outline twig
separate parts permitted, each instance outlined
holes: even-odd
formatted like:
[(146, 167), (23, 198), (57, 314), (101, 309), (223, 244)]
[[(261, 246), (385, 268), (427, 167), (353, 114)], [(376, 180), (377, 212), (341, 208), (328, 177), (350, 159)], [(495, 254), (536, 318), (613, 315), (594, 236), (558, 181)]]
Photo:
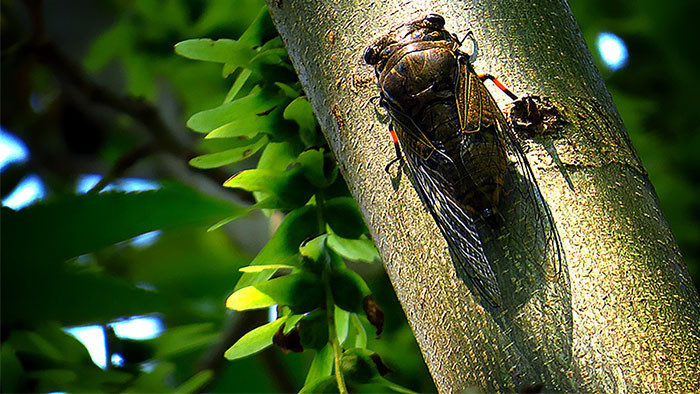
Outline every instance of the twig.
[(148, 156), (156, 150), (152, 143), (148, 143), (134, 149), (118, 159), (106, 175), (100, 179), (100, 181), (91, 188), (88, 193), (93, 193), (98, 192), (108, 185), (111, 182), (125, 173), (127, 169), (143, 158)]

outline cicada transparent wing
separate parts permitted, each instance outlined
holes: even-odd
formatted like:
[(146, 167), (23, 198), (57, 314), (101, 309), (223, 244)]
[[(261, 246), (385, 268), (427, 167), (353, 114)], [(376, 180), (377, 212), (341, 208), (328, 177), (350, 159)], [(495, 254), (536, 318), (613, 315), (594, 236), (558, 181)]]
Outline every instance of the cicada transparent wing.
[[(484, 211), (480, 214), (482, 220), (474, 220), (486, 255), (492, 267), (504, 282), (521, 282), (520, 286), (511, 286), (502, 282), (499, 286), (502, 291), (505, 287), (509, 293), (516, 293), (531, 286), (523, 286), (523, 282), (539, 282), (540, 276), (534, 271), (538, 270), (547, 279), (555, 279), (561, 270), (563, 257), (559, 235), (549, 208), (542, 195), (527, 158), (512, 129), (480, 77), (474, 71), (463, 53), (460, 58), (455, 94), (460, 125), (464, 134), (483, 133), (487, 135), (495, 135), (508, 156), (501, 191), (497, 197), (498, 202), (493, 211), (485, 213), (498, 215), (498, 221), (484, 217)], [(498, 154), (493, 154), (481, 162), (481, 166), (497, 166), (493, 159)], [(509, 281), (509, 277), (518, 279)], [(488, 151), (487, 147), (480, 149)]]
[(417, 145), (416, 141), (405, 137), (411, 134), (420, 132), (414, 124), (408, 125), (401, 121), (399, 117), (392, 117), (403, 150), (406, 163), (416, 191), (445, 237), (451, 254), (475, 287), (478, 293), (490, 306), (499, 306), (502, 302), (497, 278), (483, 249), (474, 215), (469, 213), (453, 196), (449, 182), (444, 175), (444, 170), (459, 171), (459, 166), (448, 156), (436, 149), (425, 155), (426, 150), (430, 148)]
[[(479, 82), (484, 92), (483, 96), (487, 101), (486, 107), (492, 108), (500, 140), (504, 143), (509, 158), (512, 163), (508, 168), (507, 181), (504, 186), (500, 212), (508, 231), (524, 245), (522, 249), (523, 257), (535, 261), (547, 280), (555, 280), (561, 271), (563, 256), (560, 237), (550, 210), (543, 196), (528, 160), (514, 132), (483, 83)], [(518, 226), (514, 224), (520, 222)]]

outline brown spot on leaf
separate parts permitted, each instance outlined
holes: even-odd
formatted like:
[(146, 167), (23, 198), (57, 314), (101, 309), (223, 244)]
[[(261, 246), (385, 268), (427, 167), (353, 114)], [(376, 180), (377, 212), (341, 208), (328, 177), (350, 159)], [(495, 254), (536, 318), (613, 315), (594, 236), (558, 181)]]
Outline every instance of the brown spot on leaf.
[(381, 358), (377, 353), (373, 353), (370, 357), (371, 359), (375, 364), (380, 375), (383, 376), (387, 375), (389, 373), (393, 371), (385, 365), (381, 359)]
[(379, 338), (382, 332), (385, 319), (384, 313), (377, 303), (373, 295), (370, 294), (363, 299), (363, 310), (364, 310), (368, 320), (376, 329), (376, 336)]
[(558, 108), (547, 97), (533, 96), (526, 96), (513, 102), (509, 113), (511, 125), (516, 133), (520, 136), (526, 138), (531, 138), (537, 135), (550, 134), (560, 129), (569, 123)]
[(303, 346), (301, 345), (298, 327), (296, 327), (286, 334), (284, 334), (284, 325), (273, 335), (273, 344), (281, 348), (284, 353), (295, 352), (303, 352)]
[(243, 156), (245, 157), (249, 156), (252, 152), (252, 150), (250, 149), (246, 149), (248, 150), (244, 151)]

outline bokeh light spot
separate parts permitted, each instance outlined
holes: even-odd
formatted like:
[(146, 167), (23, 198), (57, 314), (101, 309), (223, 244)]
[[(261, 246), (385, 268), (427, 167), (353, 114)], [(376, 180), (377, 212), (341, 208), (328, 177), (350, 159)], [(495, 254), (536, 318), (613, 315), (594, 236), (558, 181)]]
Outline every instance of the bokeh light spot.
[(44, 184), (40, 178), (33, 173), (22, 180), (13, 191), (13, 192), (2, 200), (2, 205), (13, 209), (18, 210), (23, 208), (43, 198), (46, 193)]
[(615, 71), (625, 66), (628, 61), (628, 51), (626, 45), (622, 39), (613, 33), (607, 32), (602, 32), (598, 34), (596, 44), (601, 58), (607, 67), (613, 71)]

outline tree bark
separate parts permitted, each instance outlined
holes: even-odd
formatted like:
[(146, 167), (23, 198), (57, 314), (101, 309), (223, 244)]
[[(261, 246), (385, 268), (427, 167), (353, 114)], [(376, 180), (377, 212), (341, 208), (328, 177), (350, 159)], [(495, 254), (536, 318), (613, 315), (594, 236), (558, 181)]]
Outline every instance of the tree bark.
[[(359, 204), (440, 393), (459, 392), (472, 387), (488, 391), (519, 391), (541, 387), (545, 391), (697, 391), (700, 387), (700, 301), (650, 183), (565, 1), (543, 0), (535, 3), (510, 0), (461, 2), (446, 0), (425, 1), (315, 0), (268, 0), (269, 9), (352, 193)], [(558, 135), (541, 136), (524, 142), (527, 156), (560, 232), (566, 259), (559, 279), (544, 283), (523, 281), (527, 297), (496, 314), (480, 306), (465, 283), (457, 276), (444, 239), (405, 175), (395, 191), (383, 168), (395, 154), (386, 127), (369, 98), (378, 95), (373, 70), (362, 62), (364, 47), (394, 26), (434, 12), (445, 16), (447, 29), (461, 37), (471, 28), (481, 48), (475, 66), (478, 72), (494, 74), (518, 95), (550, 96), (571, 123)], [(494, 93), (502, 109), (507, 100)]]

